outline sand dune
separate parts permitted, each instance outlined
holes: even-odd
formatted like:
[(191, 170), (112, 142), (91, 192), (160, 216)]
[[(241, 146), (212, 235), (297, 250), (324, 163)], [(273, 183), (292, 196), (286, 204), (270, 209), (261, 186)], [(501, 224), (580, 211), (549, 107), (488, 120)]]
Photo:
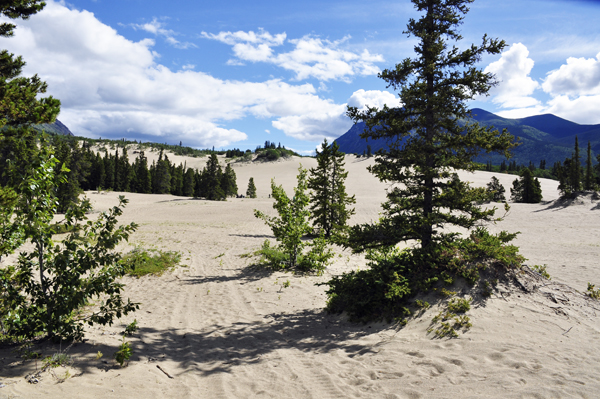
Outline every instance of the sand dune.
[[(151, 398), (483, 398), (597, 398), (600, 391), (600, 303), (583, 296), (588, 281), (600, 285), (598, 255), (600, 244), (600, 202), (590, 197), (573, 204), (557, 203), (556, 181), (542, 180), (544, 204), (514, 204), (504, 221), (489, 227), (493, 230), (521, 231), (516, 241), (529, 265), (546, 264), (552, 281), (529, 281), (530, 294), (516, 287), (506, 287), (468, 312), (474, 327), (456, 339), (433, 339), (427, 332), (433, 316), (440, 310), (433, 307), (401, 329), (386, 323), (359, 325), (348, 323), (344, 317), (324, 314), (325, 287), (314, 285), (342, 272), (365, 266), (364, 258), (338, 250), (339, 255), (323, 276), (300, 276), (249, 269), (250, 260), (239, 256), (253, 251), (272, 234), (266, 225), (253, 217), (253, 208), (272, 214), (269, 184), (272, 177), (289, 192), (295, 184), (297, 164), (310, 168), (317, 164), (313, 158), (296, 158), (271, 164), (234, 164), (240, 193), (245, 192), (249, 177), (254, 177), (259, 198), (211, 202), (167, 195), (124, 194), (130, 201), (120, 222), (135, 221), (141, 226), (123, 250), (128, 251), (134, 245), (182, 251), (184, 266), (160, 277), (125, 278), (127, 296), (142, 304), (139, 311), (110, 327), (90, 327), (85, 342), (67, 348), (75, 363), (68, 369), (72, 377), (61, 383), (49, 373), (43, 373), (38, 384), (29, 384), (23, 377), (36, 370), (35, 360), (23, 361), (8, 349), (0, 349), (0, 398), (96, 398), (100, 397)], [(347, 157), (348, 192), (357, 195), (355, 224), (377, 219), (386, 186), (365, 170), (372, 161)], [(120, 331), (135, 318), (141, 328), (130, 340), (134, 353), (128, 367), (117, 367), (111, 357), (121, 340)], [(118, 193), (88, 193), (97, 212), (116, 205)], [(486, 185), (492, 173), (479, 172), (462, 176), (477, 185)], [(496, 174), (508, 191), (514, 176)], [(47, 344), (40, 349), (48, 356), (60, 348)], [(59, 377), (66, 372), (61, 368), (55, 370)], [(285, 289), (282, 283), (289, 280), (291, 286)], [(105, 356), (95, 359), (99, 350)]]

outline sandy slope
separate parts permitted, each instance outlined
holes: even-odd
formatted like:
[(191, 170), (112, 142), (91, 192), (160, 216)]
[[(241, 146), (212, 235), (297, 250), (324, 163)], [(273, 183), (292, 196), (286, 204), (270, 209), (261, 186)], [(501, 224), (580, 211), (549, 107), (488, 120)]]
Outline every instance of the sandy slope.
[[(126, 279), (128, 296), (141, 304), (140, 310), (111, 327), (91, 327), (86, 342), (67, 348), (75, 363), (68, 370), (73, 377), (60, 384), (50, 373), (44, 373), (37, 385), (27, 383), (23, 377), (36, 369), (35, 361), (21, 361), (8, 349), (0, 350), (0, 398), (93, 398), (102, 397), (185, 398), (335, 398), (358, 397), (387, 398), (597, 398), (600, 391), (600, 306), (576, 291), (585, 291), (588, 281), (599, 285), (600, 203), (588, 199), (568, 206), (514, 204), (506, 220), (490, 228), (494, 230), (522, 231), (516, 241), (529, 264), (547, 264), (553, 283), (539, 282), (532, 295), (514, 288), (478, 304), (469, 313), (474, 327), (457, 339), (434, 340), (426, 332), (437, 309), (431, 309), (401, 330), (389, 324), (352, 325), (340, 316), (324, 315), (325, 287), (314, 285), (339, 273), (365, 266), (363, 258), (342, 252), (323, 277), (300, 277), (289, 274), (260, 272), (246, 268), (251, 261), (240, 256), (257, 248), (272, 232), (252, 215), (254, 208), (273, 213), (268, 195), (271, 177), (291, 191), (299, 161), (307, 168), (315, 166), (314, 159), (302, 158), (270, 164), (235, 164), (240, 194), (245, 191), (249, 176), (255, 177), (259, 198), (213, 202), (163, 195), (125, 194), (131, 201), (120, 221), (141, 224), (130, 244), (182, 251), (185, 266), (159, 278)], [(375, 219), (386, 188), (364, 169), (372, 160), (357, 159), (347, 158), (348, 191), (357, 197), (357, 212), (352, 222), (366, 222)], [(130, 340), (135, 353), (127, 368), (116, 367), (111, 357), (120, 342), (119, 332), (135, 318), (141, 328)], [(116, 204), (117, 193), (97, 194), (87, 193), (98, 212)], [(557, 199), (556, 182), (542, 181), (545, 200)], [(487, 184), (492, 174), (481, 172), (466, 177), (477, 185)], [(514, 176), (497, 175), (508, 190)], [(48, 345), (41, 349), (47, 356), (60, 348)], [(65, 375), (65, 368), (58, 368), (57, 376)], [(289, 280), (291, 287), (285, 289), (282, 283)], [(99, 350), (105, 357), (95, 359)]]

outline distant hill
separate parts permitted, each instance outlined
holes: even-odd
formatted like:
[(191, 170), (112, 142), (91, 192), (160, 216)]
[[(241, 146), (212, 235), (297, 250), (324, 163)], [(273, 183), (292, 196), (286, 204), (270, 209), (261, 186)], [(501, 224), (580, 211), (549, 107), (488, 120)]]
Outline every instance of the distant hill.
[[(475, 121), (487, 126), (493, 126), (499, 130), (506, 128), (513, 135), (520, 138), (521, 145), (515, 149), (513, 159), (519, 164), (527, 165), (531, 161), (537, 165), (543, 158), (550, 167), (555, 161), (563, 161), (572, 155), (576, 134), (578, 138), (582, 156), (584, 156), (588, 141), (590, 141), (594, 155), (600, 153), (600, 125), (582, 125), (563, 119), (551, 114), (539, 115), (525, 118), (515, 119), (504, 118), (482, 109), (474, 108), (472, 112), (473, 117), (468, 121)], [(388, 148), (388, 142), (384, 139), (372, 140), (368, 142), (360, 137), (366, 125), (362, 122), (355, 125), (347, 132), (336, 140), (342, 152), (360, 154), (370, 145), (373, 152), (383, 148)], [(483, 162), (491, 160), (493, 164), (500, 164), (505, 158), (500, 155), (486, 155), (481, 156), (476, 160)]]
[(74, 136), (67, 126), (66, 126), (61, 122), (57, 119), (54, 123), (50, 124), (41, 124), (33, 125), (32, 128), (38, 131), (43, 131), (49, 134), (56, 134), (63, 135)]

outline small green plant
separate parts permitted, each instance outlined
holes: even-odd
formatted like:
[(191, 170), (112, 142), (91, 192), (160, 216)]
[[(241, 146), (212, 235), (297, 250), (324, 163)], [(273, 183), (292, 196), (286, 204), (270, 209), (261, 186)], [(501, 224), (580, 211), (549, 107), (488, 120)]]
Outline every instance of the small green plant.
[(213, 258), (216, 259), (224, 256), (225, 254), (226, 253), (222, 253), (218, 255)]
[(132, 336), (138, 329), (137, 321), (135, 318), (134, 321), (126, 326), (124, 331), (123, 334), (125, 336)]
[(176, 251), (148, 250), (140, 248), (136, 248), (124, 256), (121, 262), (123, 263), (127, 274), (137, 277), (141, 277), (149, 274), (157, 276), (161, 275), (167, 270), (171, 270), (177, 266), (178, 266), (181, 259), (181, 253)]
[(444, 297), (451, 297), (455, 295), (456, 295), (456, 291), (452, 291), (448, 290), (447, 289), (442, 287), (439, 291), (439, 294)]
[(551, 276), (550, 275), (547, 271), (547, 266), (545, 263), (542, 267), (542, 265), (534, 265), (530, 268), (533, 270), (538, 273), (543, 277), (549, 280), (551, 280)]
[(431, 306), (430, 305), (427, 301), (422, 301), (418, 299), (415, 302), (416, 306), (420, 308), (421, 309), (427, 309)]
[(464, 313), (470, 310), (470, 305), (471, 299), (456, 298), (452, 298), (449, 302), (447, 306), (447, 307), (450, 312), (457, 313)]
[(53, 355), (47, 357), (42, 360), (43, 367), (44, 369), (49, 368), (56, 368), (60, 366), (66, 367), (71, 365), (72, 361), (71, 356), (63, 352), (58, 352)]
[(588, 282), (587, 293), (588, 296), (593, 299), (600, 300), (600, 287), (599, 289), (595, 289), (595, 285)]
[(129, 360), (133, 352), (130, 346), (129, 342), (126, 342), (124, 337), (123, 340), (119, 348), (114, 354), (113, 356), (116, 362), (122, 367), (125, 362)]
[(103, 353), (100, 351), (98, 351), (96, 355), (96, 360), (98, 360), (102, 358), (103, 357)]
[(281, 285), (285, 288), (291, 287), (290, 286), (291, 284), (289, 280), (287, 280)]

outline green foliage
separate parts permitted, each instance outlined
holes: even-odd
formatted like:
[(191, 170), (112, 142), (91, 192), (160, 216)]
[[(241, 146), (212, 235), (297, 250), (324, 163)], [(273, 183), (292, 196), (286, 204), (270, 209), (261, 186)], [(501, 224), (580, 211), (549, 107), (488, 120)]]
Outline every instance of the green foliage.
[[(80, 339), (83, 335), (83, 324), (111, 324), (113, 320), (136, 309), (137, 304), (124, 300), (121, 295), (124, 286), (116, 281), (126, 273), (119, 261), (120, 255), (114, 252), (116, 246), (138, 227), (134, 224), (117, 227), (117, 219), (127, 201), (121, 196), (119, 205), (101, 214), (96, 221), (88, 220), (86, 214), (90, 209), (89, 202), (71, 206), (65, 215), (65, 225), (73, 231), (59, 244), (55, 244), (52, 239), (54, 232), (52, 225), (56, 203), (56, 184), (54, 170), (57, 161), (46, 146), (41, 146), (39, 165), (30, 171), (19, 187), (19, 196), (10, 228), (19, 238), (13, 244), (31, 241), (34, 250), (20, 254), (16, 265), (0, 269), (0, 284), (3, 288), (0, 306), (0, 319), (4, 337), (31, 338), (42, 335), (57, 339)], [(100, 302), (93, 310), (87, 311), (83, 308), (95, 298)], [(10, 252), (10, 246), (4, 245), (3, 255)]]
[(470, 308), (471, 299), (457, 298), (453, 298), (448, 302), (447, 307), (448, 311), (455, 313), (466, 313)]
[(50, 356), (47, 357), (42, 360), (43, 367), (44, 369), (49, 368), (65, 367), (70, 366), (73, 362), (72, 358), (66, 353), (58, 352)]
[(122, 367), (123, 367), (124, 363), (129, 360), (133, 352), (131, 348), (130, 343), (125, 341), (124, 337), (123, 340), (119, 348), (113, 355), (113, 356), (117, 363)]
[(256, 188), (253, 177), (250, 177), (249, 179), (246, 195), (249, 198), (257, 198)]
[(505, 194), (505, 189), (504, 187), (495, 176), (492, 176), (491, 181), (487, 185), (486, 190), (491, 196), (491, 200), (495, 202), (502, 202), (506, 201)]
[[(518, 247), (506, 244), (516, 236), (503, 232), (497, 235), (491, 235), (486, 229), (478, 228), (472, 232), (469, 238), (455, 238), (446, 242), (433, 257), (421, 249), (417, 248), (401, 250), (391, 247), (367, 250), (368, 269), (346, 273), (335, 277), (326, 283), (329, 287), (327, 293), (328, 299), (326, 310), (332, 313), (346, 312), (352, 321), (366, 322), (383, 319), (392, 320), (399, 316), (406, 315), (406, 310), (411, 304), (411, 300), (415, 295), (435, 289), (443, 299), (457, 294), (440, 285), (458, 278), (462, 278), (473, 284), (480, 278), (480, 272), (492, 266), (504, 270), (520, 267), (524, 259), (518, 252)], [(461, 300), (452, 306), (466, 307)]]
[(221, 186), (224, 192), (226, 197), (232, 196), (236, 196), (238, 191), (236, 176), (235, 172), (232, 167), (231, 164), (227, 164), (225, 171), (222, 177)]
[[(304, 255), (302, 250), (308, 245), (302, 238), (311, 231), (308, 220), (310, 213), (307, 208), (309, 201), (307, 193), (307, 170), (299, 166), (297, 180), (297, 186), (294, 190), (294, 197), (290, 199), (281, 186), (276, 185), (273, 178), (271, 182), (272, 196), (275, 200), (273, 207), (277, 212), (279, 216), (271, 217), (258, 210), (253, 211), (256, 217), (263, 220), (272, 230), (275, 237), (279, 244), (276, 248), (272, 248), (267, 240), (258, 252), (275, 269), (294, 269), (304, 272), (315, 271), (319, 273), (325, 268), (328, 261), (332, 256), (326, 248), (326, 244), (322, 237), (314, 240), (310, 246), (310, 251)], [(285, 254), (282, 260), (281, 253)]]
[(347, 207), (356, 202), (355, 197), (347, 195), (344, 182), (348, 174), (344, 169), (344, 154), (339, 151), (339, 145), (335, 142), (330, 146), (325, 138), (320, 151), (317, 151), (317, 168), (310, 169), (310, 176), (307, 187), (312, 190), (310, 197), (310, 211), (314, 229), (318, 232), (323, 232), (324, 236), (329, 239), (333, 236), (340, 239), (347, 233), (347, 221), (356, 211)]
[(132, 336), (138, 329), (137, 321), (135, 318), (134, 321), (126, 326), (124, 331), (123, 334), (125, 336)]
[(533, 270), (538, 273), (543, 277), (549, 280), (551, 280), (551, 276), (550, 275), (547, 271), (547, 266), (546, 264), (544, 265), (534, 265), (530, 268)]
[(136, 248), (122, 257), (121, 262), (126, 273), (139, 278), (148, 274), (156, 276), (161, 276), (166, 270), (171, 270), (177, 266), (181, 259), (181, 253), (177, 251), (147, 250), (140, 248)]
[(590, 298), (600, 300), (600, 288), (596, 289), (595, 290), (595, 285), (592, 284), (588, 282), (587, 293), (587, 294)]
[(531, 171), (527, 168), (522, 170), (520, 178), (513, 181), (513, 186), (511, 189), (511, 200), (515, 202), (524, 203), (539, 203), (542, 199), (542, 192), (540, 183), (538, 179), (533, 177)]

